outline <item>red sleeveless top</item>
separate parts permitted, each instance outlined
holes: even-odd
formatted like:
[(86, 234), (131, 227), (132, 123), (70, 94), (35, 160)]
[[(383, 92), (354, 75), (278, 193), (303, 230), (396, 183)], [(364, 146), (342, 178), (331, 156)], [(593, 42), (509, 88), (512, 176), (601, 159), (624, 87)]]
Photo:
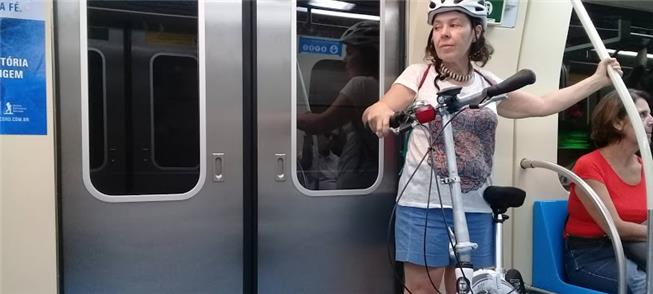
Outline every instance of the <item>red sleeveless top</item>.
[[(608, 162), (597, 149), (594, 151), (579, 158), (574, 166), (573, 171), (581, 178), (585, 180), (595, 180), (604, 184), (620, 217), (625, 221), (637, 223), (641, 223), (645, 221), (647, 217), (646, 192), (644, 175), (642, 170), (640, 182), (634, 185), (626, 183), (617, 175)], [(565, 229), (565, 236), (573, 236), (591, 238), (596, 238), (605, 236), (605, 234), (597, 223), (591, 217), (576, 195), (575, 189), (576, 185), (572, 183), (568, 204), (569, 217)]]

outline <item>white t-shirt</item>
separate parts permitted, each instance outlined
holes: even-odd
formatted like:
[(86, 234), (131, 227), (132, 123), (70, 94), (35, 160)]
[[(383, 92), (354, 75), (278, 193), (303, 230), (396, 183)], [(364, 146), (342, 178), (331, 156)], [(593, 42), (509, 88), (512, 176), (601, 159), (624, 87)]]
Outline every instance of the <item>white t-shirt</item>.
[(353, 120), (343, 126), (342, 130), (346, 135), (346, 141), (339, 159), (338, 168), (337, 189), (357, 189), (370, 187), (376, 179), (378, 174), (378, 149), (379, 141), (378, 137), (363, 125), (360, 118), (364, 110), (378, 100), (379, 94), (379, 83), (376, 78), (369, 76), (354, 76), (339, 93), (349, 98), (350, 105), (342, 105), (356, 109), (358, 113)]
[[(452, 122), (459, 177), (460, 177), (464, 210), (468, 212), (491, 212), (490, 208), (483, 198), (482, 193), (491, 181), (492, 162), (494, 153), (497, 120), (496, 104), (492, 103), (486, 107), (478, 110), (467, 109), (454, 118)], [(442, 198), (442, 206), (438, 197), (436, 175), (447, 178), (448, 172), (444, 150), (443, 137), (441, 136), (435, 141), (433, 153), (424, 160), (399, 199), (399, 205), (414, 207), (427, 208), (427, 203), (432, 161), (435, 161), (434, 165), (430, 201), (429, 207), (452, 207), (451, 194), (448, 185), (440, 184), (440, 191)], [(399, 197), (409, 178), (415, 171), (419, 163), (428, 150), (430, 132), (434, 138), (440, 132), (442, 124), (439, 115), (435, 122), (414, 128), (410, 136), (408, 144), (408, 150), (399, 184), (397, 197)], [(424, 64), (413, 64), (404, 70), (395, 82), (417, 92), (416, 100), (423, 100), (432, 105), (437, 106), (437, 89), (434, 85), (436, 70), (431, 66), (422, 86), (418, 91), (419, 83), (428, 65)], [(487, 71), (477, 68), (473, 78), (462, 90), (460, 95), (473, 93), (491, 85), (486, 79), (495, 84), (502, 80)], [(438, 86), (442, 90), (456, 85), (446, 81), (438, 80)]]

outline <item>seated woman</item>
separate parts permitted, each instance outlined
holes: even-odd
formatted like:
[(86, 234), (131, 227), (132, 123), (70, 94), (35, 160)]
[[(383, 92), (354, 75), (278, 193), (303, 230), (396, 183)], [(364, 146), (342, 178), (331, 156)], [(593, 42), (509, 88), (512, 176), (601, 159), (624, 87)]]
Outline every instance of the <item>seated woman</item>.
[[(579, 158), (573, 170), (578, 176), (585, 180), (598, 195), (610, 212), (622, 241), (645, 241), (647, 237), (646, 218), (646, 191), (641, 158), (637, 155), (638, 147), (634, 130), (626, 114), (625, 108), (614, 90), (601, 100), (593, 111), (591, 122), (591, 137), (598, 149)], [(569, 282), (584, 287), (610, 293), (617, 293), (617, 266), (611, 242), (606, 235), (607, 228), (599, 224), (600, 214), (592, 205), (583, 191), (572, 184), (568, 203), (569, 216), (565, 228), (566, 249), (565, 256), (565, 268)], [(639, 268), (635, 261), (627, 255), (626, 262), (626, 278), (628, 293), (646, 293), (646, 276), (645, 269)], [(644, 126), (650, 142), (653, 118), (647, 101), (650, 97), (644, 92), (636, 90), (629, 90)]]

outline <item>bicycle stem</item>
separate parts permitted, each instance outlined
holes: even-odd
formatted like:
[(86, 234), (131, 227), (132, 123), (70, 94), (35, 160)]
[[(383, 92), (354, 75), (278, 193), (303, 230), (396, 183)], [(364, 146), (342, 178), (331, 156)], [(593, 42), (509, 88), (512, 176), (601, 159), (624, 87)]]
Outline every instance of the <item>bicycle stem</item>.
[[(443, 136), (445, 148), (445, 155), (447, 162), (448, 174), (448, 178), (441, 179), (442, 183), (449, 185), (450, 191), (452, 198), (452, 207), (454, 226), (454, 232), (456, 239), (456, 243), (453, 249), (458, 257), (456, 268), (456, 282), (462, 278), (466, 278), (468, 283), (466, 289), (471, 289), (471, 279), (473, 275), (473, 265), (471, 261), (471, 252), (478, 244), (470, 242), (469, 233), (463, 205), (460, 181), (456, 160), (452, 126), (449, 122), (452, 116), (447, 109), (447, 107), (440, 107), (439, 112), (442, 119), (443, 128)], [(457, 282), (457, 289), (460, 290), (458, 285), (461, 285)], [(461, 293), (469, 293), (465, 291)]]
[(496, 221), (494, 221), (495, 235), (495, 271), (503, 277), (502, 258), (502, 246), (503, 248), (502, 239), (502, 230), (503, 214), (497, 213), (496, 217)]
[[(452, 127), (450, 123), (444, 127), (443, 134), (444, 143), (448, 172), (448, 178), (441, 179), (442, 183), (450, 185), (449, 186), (452, 197), (452, 205), (454, 225), (454, 232), (457, 240), (455, 248), (459, 256), (461, 263), (467, 263), (471, 264), (471, 250), (477, 245), (470, 242), (466, 218), (463, 206), (461, 191), (460, 180), (457, 167)], [(442, 119), (443, 125), (451, 119), (451, 114), (444, 108), (440, 108), (439, 111)]]

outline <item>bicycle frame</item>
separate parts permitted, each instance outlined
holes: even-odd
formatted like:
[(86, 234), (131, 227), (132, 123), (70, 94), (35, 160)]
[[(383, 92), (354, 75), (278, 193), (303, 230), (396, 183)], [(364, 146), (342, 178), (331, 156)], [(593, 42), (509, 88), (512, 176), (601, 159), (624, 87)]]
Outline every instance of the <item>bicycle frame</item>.
[[(475, 243), (470, 242), (469, 233), (461, 195), (461, 189), (455, 153), (455, 145), (453, 137), (453, 129), (450, 120), (453, 118), (446, 104), (441, 104), (438, 110), (442, 120), (444, 141), (448, 172), (448, 178), (441, 179), (442, 184), (448, 184), (452, 198), (452, 209), (454, 224), (454, 231), (456, 242), (454, 249), (459, 259), (456, 268), (456, 277), (457, 285), (461, 285), (460, 280), (469, 277), (466, 281), (467, 285), (466, 289), (471, 289), (471, 280), (469, 280), (473, 275), (473, 265), (471, 261), (471, 251), (479, 245)], [(437, 99), (440, 101), (441, 96)], [(457, 287), (457, 291), (461, 287)], [(466, 291), (461, 293), (467, 293)]]
[[(433, 121), (436, 116), (436, 110), (440, 115), (443, 127), (441, 131), (444, 137), (445, 156), (447, 161), (448, 177), (442, 179), (438, 178), (438, 188), (440, 183), (448, 185), (452, 199), (452, 209), (454, 224), (454, 232), (456, 243), (453, 249), (457, 260), (455, 273), (456, 275), (457, 293), (469, 293), (472, 288), (472, 280), (474, 273), (473, 265), (471, 261), (471, 251), (479, 246), (470, 241), (465, 212), (463, 206), (461, 187), (456, 160), (455, 147), (451, 122), (457, 111), (465, 107), (481, 108), (502, 99), (506, 98), (504, 94), (518, 89), (535, 81), (535, 74), (529, 70), (522, 70), (500, 83), (486, 88), (478, 92), (465, 95), (458, 97), (463, 87), (453, 87), (445, 89), (437, 93), (437, 108), (423, 103), (417, 103), (394, 118), (402, 120), (397, 124), (390, 121), (391, 125), (399, 125), (395, 128), (391, 128), (391, 132), (398, 133), (407, 128)], [(434, 144), (432, 136), (429, 140), (430, 147)], [(485, 100), (490, 97), (489, 101)]]

